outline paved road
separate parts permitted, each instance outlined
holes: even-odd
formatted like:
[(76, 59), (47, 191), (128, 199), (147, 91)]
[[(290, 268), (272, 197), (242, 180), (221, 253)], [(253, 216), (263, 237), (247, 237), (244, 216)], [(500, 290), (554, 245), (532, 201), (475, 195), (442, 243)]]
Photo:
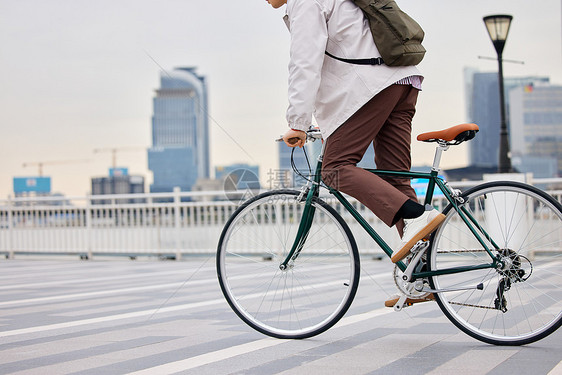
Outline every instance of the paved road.
[(216, 281), (213, 257), (202, 257), (179, 262), (151, 260), (100, 259), (89, 261), (56, 258), (0, 260), (0, 374), (213, 374), (410, 374), (562, 374), (562, 330), (539, 342), (525, 347), (497, 347), (481, 343), (463, 334), (447, 321), (433, 302), (411, 307), (399, 313), (383, 307), (384, 298), (394, 293), (390, 263), (366, 260), (358, 295), (346, 317), (334, 328), (312, 339), (293, 341), (272, 339), (253, 331), (239, 320), (224, 301)]

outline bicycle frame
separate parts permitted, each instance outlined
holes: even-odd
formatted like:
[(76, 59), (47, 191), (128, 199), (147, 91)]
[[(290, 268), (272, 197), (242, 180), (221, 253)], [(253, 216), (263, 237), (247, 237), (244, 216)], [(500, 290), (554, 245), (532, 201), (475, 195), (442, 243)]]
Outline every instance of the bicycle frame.
[[(405, 172), (371, 169), (364, 169), (381, 177), (391, 177), (427, 179), (428, 181), (425, 204), (431, 204), (436, 186), (440, 189), (450, 204), (491, 258), (491, 263), (486, 263), (474, 266), (463, 266), (432, 271), (414, 272), (411, 281), (427, 277), (473, 271), (480, 269), (495, 269), (502, 266), (501, 261), (495, 257), (483, 238), (489, 241), (496, 251), (499, 247), (477, 222), (475, 218), (457, 200), (453, 192), (438, 175), (438, 169), (434, 168), (429, 172)], [(306, 201), (296, 238), (288, 255), (279, 267), (283, 270), (287, 268), (290, 262), (295, 260), (299, 256), (308, 235), (315, 212), (312, 202), (314, 198), (318, 197), (321, 184), (322, 156), (321, 152), (313, 178), (303, 191), (303, 198), (306, 193)], [(340, 192), (328, 187), (329, 192), (336, 198), (378, 245), (388, 257), (392, 257), (393, 251), (385, 241)], [(402, 272), (406, 271), (407, 265), (401, 261), (396, 263)]]

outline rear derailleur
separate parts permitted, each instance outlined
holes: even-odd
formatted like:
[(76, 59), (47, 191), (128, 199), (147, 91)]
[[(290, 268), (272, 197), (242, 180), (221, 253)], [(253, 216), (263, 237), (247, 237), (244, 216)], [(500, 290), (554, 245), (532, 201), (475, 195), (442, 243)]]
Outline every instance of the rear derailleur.
[(507, 300), (504, 293), (511, 289), (512, 283), (523, 282), (529, 278), (533, 269), (532, 264), (528, 258), (522, 255), (517, 254), (516, 252), (510, 249), (501, 249), (499, 251), (502, 267), (498, 269), (498, 273), (502, 276), (496, 290), (496, 297), (494, 301), (494, 307), (504, 313), (507, 312)]

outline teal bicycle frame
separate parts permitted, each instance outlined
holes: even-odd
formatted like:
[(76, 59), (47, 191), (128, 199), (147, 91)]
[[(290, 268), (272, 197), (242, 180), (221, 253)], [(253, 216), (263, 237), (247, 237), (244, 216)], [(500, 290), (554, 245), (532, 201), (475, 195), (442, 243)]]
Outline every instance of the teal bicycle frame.
[[(450, 204), (491, 258), (491, 262), (478, 265), (449, 268), (432, 271), (414, 272), (411, 281), (427, 277), (473, 271), (480, 269), (495, 269), (503, 266), (502, 262), (494, 255), (483, 238), (487, 239), (496, 251), (500, 248), (478, 223), (474, 217), (462, 206), (462, 201), (458, 200), (446, 184), (438, 175), (438, 171), (434, 169), (430, 172), (404, 172), (373, 169), (365, 169), (379, 176), (388, 177), (427, 179), (428, 181), (425, 204), (431, 204), (436, 185), (441, 191)], [(314, 199), (318, 197), (321, 184), (322, 157), (319, 157), (313, 178), (302, 195), (306, 194), (306, 202), (295, 240), (289, 253), (280, 266), (282, 270), (287, 268), (290, 263), (296, 260), (302, 250), (310, 229), (315, 212), (315, 208), (312, 203)], [(330, 193), (336, 198), (370, 236), (381, 248), (387, 256), (392, 257), (393, 251), (389, 246), (372, 227), (340, 192), (328, 187)], [(403, 273), (406, 269), (407, 265), (401, 261), (396, 264)]]

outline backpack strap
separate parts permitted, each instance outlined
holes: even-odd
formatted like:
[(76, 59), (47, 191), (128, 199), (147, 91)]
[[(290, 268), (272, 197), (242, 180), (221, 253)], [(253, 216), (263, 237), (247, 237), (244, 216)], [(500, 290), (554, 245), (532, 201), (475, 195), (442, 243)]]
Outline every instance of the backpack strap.
[(337, 57), (333, 55), (326, 51), (325, 50), (325, 54), (330, 57), (337, 60), (348, 63), (359, 65), (383, 65), (384, 63), (382, 57), (363, 59), (348, 59)]

